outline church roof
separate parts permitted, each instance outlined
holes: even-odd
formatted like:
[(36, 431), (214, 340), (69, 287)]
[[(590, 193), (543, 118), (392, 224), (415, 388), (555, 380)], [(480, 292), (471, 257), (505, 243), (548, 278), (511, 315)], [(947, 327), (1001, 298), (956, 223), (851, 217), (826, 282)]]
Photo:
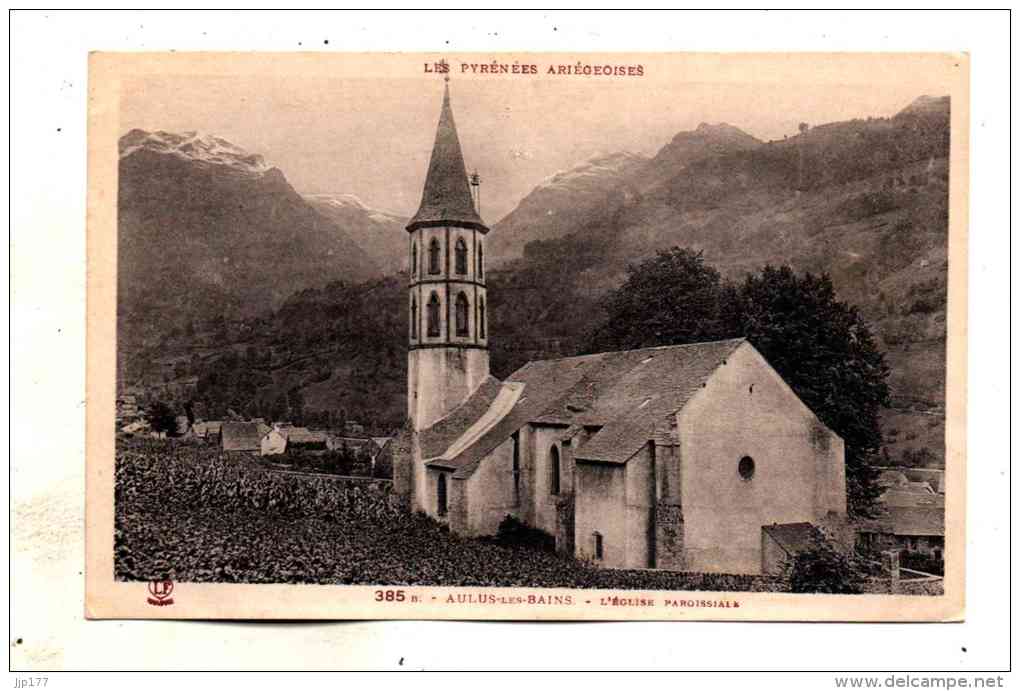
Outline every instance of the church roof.
[(451, 225), (478, 229), (484, 231), (488, 230), (476, 210), (470, 189), (465, 165), (450, 103), (448, 83), (445, 88), (443, 101), (434, 144), (424, 186), (420, 207), (407, 226), (409, 232), (418, 228)]
[(511, 375), (503, 386), (513, 386), (521, 388), (513, 406), (471, 443), (451, 454), (445, 454), (455, 440), (480, 418), (494, 401), (498, 392), (491, 388), (484, 393), (475, 395), (433, 428), (422, 433), (424, 458), (432, 465), (455, 470), (455, 477), (468, 477), (483, 459), (521, 427), (532, 422), (550, 425), (595, 427), (600, 429), (575, 453), (578, 459), (623, 464), (669, 422), (669, 417), (684, 406), (710, 376), (745, 339), (734, 340), (603, 353), (554, 360), (532, 361)]

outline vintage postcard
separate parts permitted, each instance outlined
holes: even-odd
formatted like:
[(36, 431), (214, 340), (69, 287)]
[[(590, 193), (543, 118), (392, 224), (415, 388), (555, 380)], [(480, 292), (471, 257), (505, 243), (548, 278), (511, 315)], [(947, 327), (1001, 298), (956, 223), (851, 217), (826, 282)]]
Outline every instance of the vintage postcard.
[(95, 53), (89, 63), (87, 617), (98, 618), (954, 621), (964, 618), (966, 299), (969, 61), (964, 54), (593, 54)]

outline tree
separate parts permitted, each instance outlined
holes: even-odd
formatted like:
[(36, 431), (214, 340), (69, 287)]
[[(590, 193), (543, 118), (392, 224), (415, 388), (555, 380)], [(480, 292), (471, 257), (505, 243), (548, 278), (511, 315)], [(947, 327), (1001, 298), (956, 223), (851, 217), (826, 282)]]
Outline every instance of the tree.
[(149, 407), (147, 411), (147, 417), (152, 430), (159, 433), (165, 433), (169, 435), (176, 433), (177, 427), (176, 415), (170, 406), (161, 401), (155, 401)]
[(292, 421), (296, 424), (303, 424), (304, 416), (304, 397), (299, 387), (293, 387), (287, 393), (287, 397), (288, 411)]
[(705, 264), (702, 253), (679, 247), (659, 252), (655, 257), (628, 267), (628, 278), (620, 288), (608, 294), (602, 303), (608, 319), (594, 331), (587, 345), (588, 352), (632, 349), (667, 344), (685, 343), (717, 339), (720, 332), (720, 304), (721, 276), (715, 269)]

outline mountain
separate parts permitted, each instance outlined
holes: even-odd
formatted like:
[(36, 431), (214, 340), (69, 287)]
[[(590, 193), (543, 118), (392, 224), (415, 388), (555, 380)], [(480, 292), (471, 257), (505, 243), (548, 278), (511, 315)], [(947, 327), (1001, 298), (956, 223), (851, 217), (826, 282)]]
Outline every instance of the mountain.
[(123, 343), (156, 339), (172, 328), (193, 328), (205, 321), (262, 314), (278, 306), (295, 291), (336, 280), (361, 281), (380, 275), (380, 269), (342, 227), (316, 210), (295, 191), (280, 170), (267, 164), (261, 156), (246, 151), (221, 138), (193, 133), (149, 132), (135, 128), (120, 139), (118, 206), (118, 306), (119, 332)]
[(558, 238), (586, 225), (599, 225), (612, 215), (615, 209), (628, 205), (653, 191), (694, 161), (752, 149), (761, 145), (761, 141), (732, 125), (702, 123), (694, 130), (679, 133), (651, 159), (637, 154), (623, 152), (592, 158), (571, 169), (557, 174), (539, 184), (513, 211), (496, 224), (490, 237), (490, 255), (497, 261), (504, 261), (520, 255), (529, 242)]
[(595, 156), (567, 170), (556, 173), (540, 183), (506, 216), (497, 223), (488, 237), (488, 256), (493, 265), (520, 255), (521, 248), (529, 242), (556, 236), (556, 229), (569, 222), (574, 223), (597, 212), (608, 194), (626, 194), (626, 184), (631, 175), (649, 160), (645, 157), (627, 151)]
[[(894, 462), (928, 449), (941, 463), (944, 451), (949, 118), (948, 99), (921, 99), (891, 118), (869, 118), (805, 127), (799, 135), (763, 143), (727, 125), (704, 125), (671, 138), (652, 160), (624, 154), (594, 159), (544, 181), (491, 231), (489, 248), (499, 241), (507, 259), (487, 272), (493, 373), (502, 378), (529, 360), (578, 354), (588, 330), (604, 319), (598, 300), (623, 282), (628, 266), (673, 245), (696, 249), (728, 279), (737, 281), (768, 263), (790, 265), (797, 271), (828, 272), (840, 298), (858, 307), (871, 326), (890, 363), (893, 406), (883, 416), (886, 449)], [(153, 360), (167, 352), (189, 354), (183, 373), (198, 376), (200, 393), (218, 411), (232, 409), (255, 415), (301, 419), (340, 413), (386, 431), (400, 425), (406, 414), (406, 281), (398, 276), (358, 285), (336, 283), (295, 293), (276, 311), (235, 327), (196, 360), (195, 338), (183, 335), (151, 352)]]
[[(601, 196), (561, 189), (554, 214), (533, 213), (532, 194), (492, 230), (491, 242), (500, 236), (509, 255), (524, 257), (507, 265), (508, 270), (532, 272), (543, 265), (546, 276), (573, 272), (577, 293), (572, 299), (563, 285), (545, 299), (569, 305), (580, 296), (596, 296), (622, 283), (627, 266), (673, 245), (696, 249), (727, 278), (736, 280), (766, 264), (790, 264), (796, 271), (828, 272), (841, 299), (857, 305), (871, 323), (892, 367), (893, 408), (886, 413), (887, 447), (894, 456), (923, 447), (943, 455), (948, 199), (949, 98), (921, 97), (892, 118), (871, 118), (803, 127), (799, 135), (763, 143), (729, 125), (702, 125), (693, 131), (679, 133), (649, 161), (614, 177)], [(546, 307), (530, 327), (530, 333), (554, 332), (564, 320), (587, 322), (592, 317), (575, 312), (573, 317)], [(526, 211), (528, 229), (523, 233), (515, 219)], [(490, 289), (492, 309), (497, 310), (496, 290)], [(579, 208), (579, 214), (559, 211)], [(514, 303), (512, 311), (527, 307)]]
[(680, 132), (651, 159), (637, 174), (640, 190), (646, 191), (658, 183), (675, 175), (692, 162), (714, 156), (753, 149), (761, 145), (761, 141), (736, 127), (725, 123), (714, 125), (702, 122), (695, 130)]
[(937, 117), (949, 117), (950, 109), (950, 99), (948, 96), (936, 97), (928, 95), (922, 95), (897, 114), (897, 117), (908, 115), (917, 115), (921, 116), (930, 115), (934, 115)]
[(407, 260), (408, 242), (406, 228), (408, 218), (369, 208), (357, 197), (351, 194), (329, 195), (318, 195), (306, 195), (306, 200), (318, 211), (344, 229), (347, 233), (373, 260), (387, 274), (395, 273), (405, 268)]

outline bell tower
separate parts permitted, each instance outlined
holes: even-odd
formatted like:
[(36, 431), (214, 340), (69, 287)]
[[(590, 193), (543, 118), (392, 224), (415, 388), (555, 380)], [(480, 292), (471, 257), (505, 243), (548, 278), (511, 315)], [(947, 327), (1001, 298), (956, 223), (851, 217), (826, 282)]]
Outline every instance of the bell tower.
[(479, 179), (477, 172), (468, 178), (450, 103), (449, 80), (447, 76), (440, 115), (419, 209), (406, 227), (409, 240), (408, 415), (413, 431), (428, 428), (467, 399), (489, 375), (488, 328), (484, 258), (484, 243), (488, 229), (480, 217), (477, 204)]

